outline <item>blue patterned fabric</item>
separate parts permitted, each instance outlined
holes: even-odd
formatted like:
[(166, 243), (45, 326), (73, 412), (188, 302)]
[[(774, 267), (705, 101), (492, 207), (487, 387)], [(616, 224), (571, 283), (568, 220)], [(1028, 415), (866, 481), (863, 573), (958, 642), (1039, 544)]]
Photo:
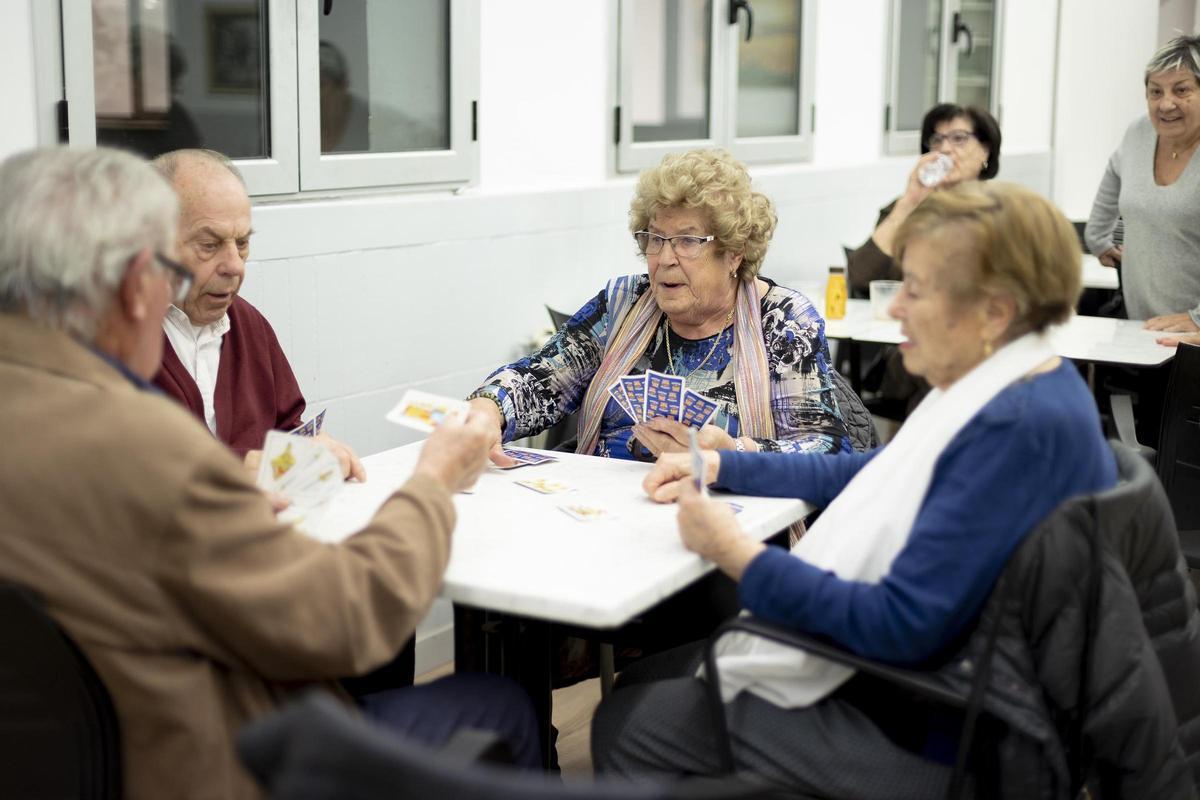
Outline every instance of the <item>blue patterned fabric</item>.
[[(505, 416), (504, 441), (537, 434), (577, 410), (601, 361), (609, 336), (650, 285), (646, 274), (618, 277), (574, 314), (541, 350), (493, 372), (472, 396), (489, 396), (498, 401)], [(763, 451), (804, 452), (849, 452), (850, 448), (840, 409), (834, 396), (823, 320), (805, 295), (768, 281), (769, 290), (761, 299), (762, 325), (772, 387), (771, 397), (776, 438), (755, 440)], [(664, 322), (633, 370), (635, 375), (648, 369), (686, 376), (686, 386), (716, 401), (720, 405), (712, 422), (736, 437), (740, 435), (732, 356), (733, 328), (702, 340), (687, 340), (670, 331)], [(630, 443), (633, 421), (613, 399), (605, 407), (595, 455), (633, 459)], [(667, 335), (673, 360), (667, 364)]]

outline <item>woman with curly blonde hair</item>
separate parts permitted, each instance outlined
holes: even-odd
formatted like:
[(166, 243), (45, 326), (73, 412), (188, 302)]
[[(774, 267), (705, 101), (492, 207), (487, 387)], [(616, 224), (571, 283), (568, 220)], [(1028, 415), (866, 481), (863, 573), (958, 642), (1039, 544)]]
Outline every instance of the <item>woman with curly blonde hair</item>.
[[(686, 386), (717, 403), (716, 412), (699, 433), (700, 445), (711, 450), (832, 452), (850, 449), (834, 392), (823, 321), (806, 296), (757, 276), (777, 221), (772, 201), (752, 189), (746, 168), (724, 151), (701, 150), (670, 156), (640, 176), (630, 211), (630, 226), (648, 273), (618, 277), (580, 309), (540, 351), (495, 371), (471, 396), (472, 406), (494, 417), (501, 442), (538, 433), (579, 409), (577, 452), (623, 458), (644, 458), (687, 448), (687, 425), (662, 416), (639, 423), (607, 390), (619, 377), (651, 370), (685, 378)], [(496, 447), (492, 460), (508, 463)]]

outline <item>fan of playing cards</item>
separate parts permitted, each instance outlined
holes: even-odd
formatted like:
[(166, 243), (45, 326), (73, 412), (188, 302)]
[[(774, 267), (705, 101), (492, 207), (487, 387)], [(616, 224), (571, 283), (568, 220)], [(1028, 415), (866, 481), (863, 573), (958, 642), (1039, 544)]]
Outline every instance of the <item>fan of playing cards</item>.
[(718, 403), (686, 387), (684, 377), (664, 374), (650, 370), (643, 374), (620, 377), (607, 388), (609, 394), (635, 422), (644, 422), (650, 419), (664, 417), (676, 420), (690, 427), (698, 429), (708, 423), (717, 411)]
[(256, 483), (263, 490), (281, 495), (292, 502), (285, 514), (288, 519), (298, 520), (323, 508), (343, 482), (341, 468), (337, 458), (324, 444), (309, 436), (270, 430), (266, 437)]

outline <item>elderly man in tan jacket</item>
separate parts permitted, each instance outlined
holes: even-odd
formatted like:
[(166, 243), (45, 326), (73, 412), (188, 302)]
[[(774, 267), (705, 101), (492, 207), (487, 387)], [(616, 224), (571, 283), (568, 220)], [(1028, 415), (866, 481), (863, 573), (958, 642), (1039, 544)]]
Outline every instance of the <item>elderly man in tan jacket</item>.
[[(0, 578), (32, 587), (89, 658), (112, 695), (120, 723), (126, 797), (247, 798), (260, 792), (236, 761), (231, 742), (238, 728), (302, 687), (364, 672), (387, 661), (404, 645), (440, 587), (455, 518), (450, 494), (471, 484), (484, 466), (492, 432), (483, 418), (440, 428), (427, 442), (413, 477), (392, 496), (363, 530), (336, 546), (315, 542), (279, 521), (238, 460), (186, 411), (146, 386), (161, 361), (163, 315), (174, 298), (184, 296), (191, 276), (173, 260), (179, 206), (171, 189), (147, 163), (119, 151), (56, 148), (15, 155), (0, 165), (0, 437)], [(448, 683), (375, 695), (367, 708), (407, 735), (439, 737), (456, 723), (500, 729), (517, 751), (538, 749), (528, 700), (507, 683), (452, 675)]]

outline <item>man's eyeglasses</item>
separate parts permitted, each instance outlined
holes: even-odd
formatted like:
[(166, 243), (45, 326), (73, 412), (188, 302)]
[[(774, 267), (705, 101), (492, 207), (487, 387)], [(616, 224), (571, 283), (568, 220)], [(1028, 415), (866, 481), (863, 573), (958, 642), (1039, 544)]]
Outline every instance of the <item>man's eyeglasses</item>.
[(681, 235), (665, 237), (643, 230), (634, 233), (634, 237), (641, 252), (645, 255), (656, 255), (661, 252), (665, 243), (669, 242), (676, 256), (683, 258), (692, 258), (699, 255), (704, 245), (716, 239), (714, 235), (703, 236), (687, 235)]
[(973, 139), (977, 138), (973, 132), (961, 130), (956, 130), (943, 134), (934, 134), (930, 136), (927, 142), (927, 147), (931, 152), (939, 149), (943, 143), (948, 142), (955, 148), (961, 148)]
[(168, 278), (174, 292), (172, 301), (177, 307), (185, 299), (193, 283), (193, 276), (189, 269), (182, 264), (165, 256), (161, 252), (156, 252), (155, 257), (157, 262), (169, 272)]

